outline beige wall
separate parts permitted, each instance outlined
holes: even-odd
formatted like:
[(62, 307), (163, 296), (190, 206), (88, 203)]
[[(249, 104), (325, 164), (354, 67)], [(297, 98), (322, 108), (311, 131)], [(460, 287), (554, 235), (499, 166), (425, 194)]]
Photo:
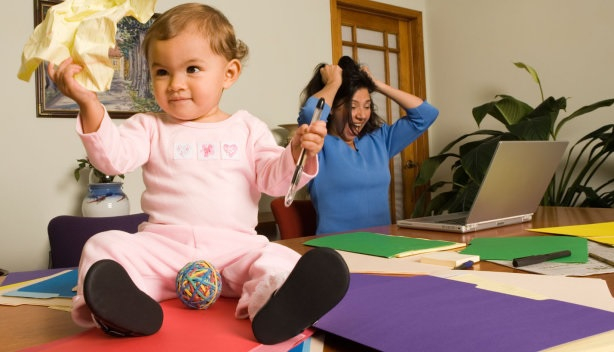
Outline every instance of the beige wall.
[[(605, 17), (614, 11), (614, 3), (606, 0), (514, 0), (389, 0), (384, 2), (424, 12), (428, 99), (442, 110), (440, 117), (430, 132), (432, 149), (435, 153), (450, 139), (461, 131), (475, 129), (470, 109), (488, 100), (498, 93), (512, 94), (533, 103), (538, 99), (537, 88), (526, 74), (512, 65), (513, 61), (523, 61), (535, 67), (541, 75), (546, 95), (571, 97), (569, 111), (594, 101), (614, 96), (612, 62), (614, 47), (609, 35), (614, 32), (614, 23)], [(1, 32), (4, 55), (0, 56), (2, 81), (0, 100), (3, 112), (0, 136), (3, 164), (0, 180), (2, 199), (0, 203), (0, 267), (11, 271), (40, 269), (46, 267), (48, 246), (46, 227), (50, 218), (60, 214), (79, 214), (86, 183), (76, 183), (71, 175), (77, 160), (85, 155), (74, 130), (74, 119), (43, 119), (35, 117), (34, 81), (27, 83), (16, 79), (23, 45), (32, 31), (32, 1), (13, 1), (11, 10), (0, 13)], [(250, 46), (251, 56), (239, 81), (223, 98), (222, 107), (229, 112), (244, 107), (264, 120), (271, 126), (295, 121), (299, 93), (317, 63), (330, 60), (329, 0), (241, 0), (231, 1), (215, 0), (206, 2), (220, 8), (235, 25), (238, 36)], [(132, 212), (140, 211), (138, 203), (142, 187), (139, 171), (127, 176), (125, 188), (132, 202)], [(184, 1), (158, 0), (157, 11), (161, 12)], [(590, 121), (596, 125), (610, 122), (611, 114), (602, 113)], [(290, 18), (286, 13), (301, 14)]]
[[(535, 68), (540, 76), (545, 96), (568, 97), (567, 115), (579, 108), (597, 101), (614, 97), (614, 42), (611, 38), (614, 31), (614, 23), (611, 19), (614, 2), (606, 0), (583, 1), (574, 0), (428, 0), (426, 10), (428, 20), (427, 27), (430, 37), (426, 45), (429, 58), (428, 75), (431, 99), (440, 108), (441, 114), (430, 133), (431, 153), (438, 153), (444, 145), (460, 134), (474, 131), (476, 126), (471, 113), (472, 108), (492, 100), (497, 93), (512, 95), (534, 106), (541, 101), (538, 88), (526, 71), (514, 67), (513, 62), (523, 62)], [(561, 138), (573, 140), (601, 125), (614, 121), (614, 109), (601, 109), (590, 115), (591, 119), (581, 118), (567, 125)], [(502, 128), (496, 124), (487, 124), (482, 127)]]
[[(22, 48), (33, 29), (33, 0), (20, 0), (12, 2), (10, 11), (0, 12), (0, 33), (4, 54), (0, 56), (1, 89), (2, 123), (0, 127), (0, 144), (3, 158), (0, 182), (2, 199), (0, 203), (0, 267), (12, 271), (46, 268), (48, 247), (46, 225), (52, 217), (62, 214), (80, 214), (80, 203), (86, 189), (85, 180), (77, 184), (71, 175), (77, 160), (85, 155), (74, 130), (75, 119), (36, 119), (34, 78), (29, 82), (18, 81), (16, 74), (19, 67)], [(251, 54), (240, 80), (224, 95), (221, 108), (231, 112), (243, 107), (261, 118), (273, 129), (279, 124), (295, 122), (298, 109), (298, 94), (311, 75), (317, 63), (331, 60), (329, 0), (258, 0), (231, 0), (202, 1), (217, 7), (224, 12), (235, 26), (238, 36), (250, 46)], [(139, 199), (143, 188), (139, 171), (127, 175), (124, 188), (131, 201), (132, 212), (140, 212)], [(186, 1), (176, 0), (157, 0), (156, 12), (161, 12)], [(385, 1), (397, 5), (412, 4), (418, 9), (423, 7), (423, 0), (401, 1)], [(287, 14), (301, 14), (293, 17)]]

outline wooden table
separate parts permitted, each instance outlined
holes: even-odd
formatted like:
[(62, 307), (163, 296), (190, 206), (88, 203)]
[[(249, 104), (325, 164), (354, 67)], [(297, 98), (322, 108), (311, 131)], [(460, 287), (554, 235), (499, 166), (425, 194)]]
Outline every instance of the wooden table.
[[(84, 331), (72, 322), (68, 313), (37, 306), (26, 306), (12, 307), (0, 306), (0, 351), (13, 351), (55, 340)], [(506, 237), (540, 235), (526, 230), (532, 228), (572, 225), (614, 221), (614, 209), (550, 207), (540, 207), (534, 217), (531, 223), (520, 224), (465, 234), (457, 234), (432, 231), (402, 229), (395, 225), (371, 228), (365, 230), (396, 235), (463, 242), (467, 243), (474, 238), (485, 237)], [(488, 262), (480, 262), (475, 265), (473, 270), (481, 270), (524, 273), (524, 271), (502, 266)], [(294, 249), (303, 254), (311, 248), (301, 244), (310, 237), (297, 238), (299, 239), (282, 240), (278, 242)], [(351, 350), (360, 347), (350, 345), (345, 341), (339, 341), (326, 339), (326, 343), (333, 346), (329, 350)], [(593, 275), (592, 278), (602, 278), (607, 282), (610, 292), (614, 295), (614, 274)]]
[[(403, 236), (424, 238), (469, 243), (473, 238), (496, 237), (533, 236), (538, 236), (542, 234), (526, 230), (532, 228), (563, 226), (614, 221), (614, 208), (586, 208), (564, 207), (540, 207), (534, 216), (532, 222), (507, 226), (498, 228), (463, 234), (401, 228), (395, 225), (376, 227), (364, 229), (368, 231)], [(507, 267), (484, 261), (475, 264), (473, 270), (526, 273), (522, 270)], [(276, 241), (292, 248), (302, 254), (312, 248), (301, 244), (307, 240), (315, 237), (305, 237), (292, 239)], [(591, 278), (602, 278), (607, 282), (610, 292), (614, 297), (614, 274), (592, 275)]]

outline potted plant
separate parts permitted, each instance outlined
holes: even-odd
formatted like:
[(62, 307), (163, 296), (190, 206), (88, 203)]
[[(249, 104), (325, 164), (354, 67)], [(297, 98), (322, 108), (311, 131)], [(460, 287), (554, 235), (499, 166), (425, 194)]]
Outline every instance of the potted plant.
[(74, 177), (79, 182), (82, 169), (90, 169), (88, 191), (82, 202), (82, 212), (84, 216), (91, 217), (108, 217), (113, 216), (126, 215), (130, 213), (130, 208), (129, 199), (123, 191), (121, 182), (115, 182), (115, 176), (124, 179), (124, 174), (116, 175), (107, 175), (97, 169), (90, 163), (89, 159), (77, 159), (78, 166), (74, 171)]
[(89, 175), (90, 179), (89, 180), (90, 183), (109, 183), (114, 182), (116, 176), (122, 179), (125, 177), (123, 174), (117, 175), (107, 175), (102, 172), (94, 167), (90, 162), (88, 158), (78, 159), (77, 158), (78, 166), (74, 171), (74, 176), (77, 182), (80, 180), (81, 172), (84, 169), (90, 169)]
[[(567, 122), (600, 108), (614, 105), (614, 99), (607, 99), (582, 107), (564, 118), (558, 119), (560, 111), (566, 109), (567, 98), (544, 97), (540, 79), (535, 69), (523, 63), (514, 63), (519, 68), (525, 69), (539, 86), (542, 101), (535, 109), (526, 103), (508, 95), (497, 95), (495, 100), (473, 108), (472, 113), (478, 126), (488, 116), (494, 118), (503, 124), (505, 131), (481, 129), (474, 132), (460, 136), (445, 146), (440, 153), (425, 160), (419, 171), (414, 187), (427, 186), (427, 190), (418, 200), (412, 216), (420, 216), (468, 210), (467, 205), (471, 205), (491, 159), (497, 144), (501, 140), (556, 140), (562, 128)], [(563, 169), (556, 173), (541, 201), (541, 205), (568, 206), (614, 207), (614, 178), (607, 179), (602, 183), (595, 186), (596, 175), (614, 151), (614, 124), (608, 124), (588, 133), (570, 146), (567, 153)], [(448, 159), (452, 160), (451, 173), (451, 180), (431, 182), (432, 177), (440, 166)], [(458, 146), (458, 152), (451, 151)]]

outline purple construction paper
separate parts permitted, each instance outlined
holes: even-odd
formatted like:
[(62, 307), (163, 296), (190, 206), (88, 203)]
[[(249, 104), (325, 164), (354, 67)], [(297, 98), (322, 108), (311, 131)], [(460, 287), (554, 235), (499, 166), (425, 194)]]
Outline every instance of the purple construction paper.
[(614, 313), (584, 306), (553, 300), (535, 300), (479, 289), (475, 285), (429, 276), (404, 277), (352, 274), (348, 293), (339, 304), (316, 323), (315, 327), (376, 349), (386, 351), (515, 351), (537, 351), (614, 329)]
[(12, 284), (40, 278), (58, 273), (62, 271), (68, 270), (71, 268), (59, 268), (55, 269), (48, 269), (31, 271), (17, 272), (10, 272), (0, 286), (4, 286)]

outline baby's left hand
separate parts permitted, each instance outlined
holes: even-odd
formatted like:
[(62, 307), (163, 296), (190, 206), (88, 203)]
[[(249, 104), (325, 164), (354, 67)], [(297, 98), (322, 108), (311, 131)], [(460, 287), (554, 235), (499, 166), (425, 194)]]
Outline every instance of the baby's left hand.
[(303, 124), (298, 128), (291, 142), (292, 152), (295, 162), (297, 162), (301, 151), (301, 147), (305, 149), (307, 157), (311, 157), (316, 156), (322, 148), (324, 143), (324, 139), (327, 134), (326, 122), (322, 121), (317, 121), (311, 125)]

